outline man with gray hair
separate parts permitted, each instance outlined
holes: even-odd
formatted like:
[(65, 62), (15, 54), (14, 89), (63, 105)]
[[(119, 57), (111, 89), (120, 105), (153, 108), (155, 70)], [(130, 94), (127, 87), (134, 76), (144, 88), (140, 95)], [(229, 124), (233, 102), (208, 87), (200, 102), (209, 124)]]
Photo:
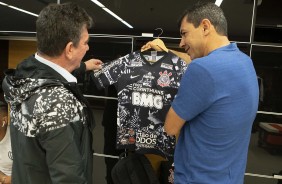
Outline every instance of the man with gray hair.
[[(57, 183), (61, 183), (92, 184), (92, 167), (93, 163), (92, 138), (92, 130), (94, 126), (94, 121), (92, 117), (92, 113), (87, 102), (81, 93), (77, 85), (77, 80), (71, 73), (80, 66), (82, 59), (89, 48), (88, 44), (89, 38), (88, 30), (92, 25), (92, 20), (85, 10), (75, 4), (69, 3), (64, 4), (51, 4), (44, 8), (40, 13), (36, 22), (37, 40), (37, 53), (31, 56), (20, 63), (17, 68), (8, 70), (5, 74), (6, 76), (3, 83), (3, 89), (5, 93), (5, 100), (10, 104), (11, 110), (11, 138), (13, 155), (12, 184), (37, 184), (42, 183), (46, 184)], [(96, 61), (94, 67), (99, 68), (100, 62)]]

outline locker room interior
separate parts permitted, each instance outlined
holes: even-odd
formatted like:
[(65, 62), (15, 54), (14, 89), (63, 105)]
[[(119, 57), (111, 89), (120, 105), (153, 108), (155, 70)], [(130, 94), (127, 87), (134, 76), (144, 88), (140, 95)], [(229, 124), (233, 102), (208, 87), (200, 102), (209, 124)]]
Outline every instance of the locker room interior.
[[(275, 184), (279, 181), (272, 176), (282, 171), (282, 144), (275, 146), (269, 146), (262, 137), (265, 129), (261, 122), (282, 124), (282, 16), (281, 11), (282, 1), (274, 0), (240, 0), (236, 1), (224, 0), (221, 6), (227, 17), (229, 38), (232, 42), (236, 42), (241, 50), (252, 58), (258, 77), (260, 92), (260, 100), (258, 112), (254, 122), (249, 149), (244, 184)], [(184, 51), (178, 47), (180, 39), (178, 27), (176, 22), (185, 7), (189, 6), (189, 1), (182, 0), (177, 3), (168, 1), (140, 1), (136, 2), (116, 0), (101, 0), (102, 3), (134, 27), (129, 28), (111, 16), (89, 0), (72, 0), (86, 9), (94, 19), (95, 25), (90, 31), (89, 50), (83, 59), (85, 61), (93, 57), (100, 59), (104, 62), (108, 62), (137, 50), (147, 42), (158, 37), (162, 39), (168, 48), (176, 50)], [(70, 2), (63, 0), (59, 1), (53, 0), (32, 0), (18, 1), (0, 0), (0, 78), (4, 77), (3, 72), (8, 68), (15, 68), (19, 61), (36, 52), (35, 23), (36, 17), (31, 15), (20, 12), (1, 4), (1, 2), (38, 14), (43, 7), (50, 3), (59, 3)], [(109, 169), (117, 160), (118, 156), (123, 150), (111, 149), (115, 143), (116, 115), (117, 102), (115, 88), (111, 86), (103, 90), (99, 90), (93, 85), (88, 72), (85, 76), (81, 76), (78, 80), (81, 89), (89, 101), (95, 116), (96, 124), (93, 134), (94, 160), (93, 164), (94, 168), (93, 177), (95, 184), (106, 184), (107, 164)], [(132, 16), (135, 10), (138, 15)], [(142, 33), (150, 33), (143, 37)], [(198, 1), (191, 0), (191, 3)]]

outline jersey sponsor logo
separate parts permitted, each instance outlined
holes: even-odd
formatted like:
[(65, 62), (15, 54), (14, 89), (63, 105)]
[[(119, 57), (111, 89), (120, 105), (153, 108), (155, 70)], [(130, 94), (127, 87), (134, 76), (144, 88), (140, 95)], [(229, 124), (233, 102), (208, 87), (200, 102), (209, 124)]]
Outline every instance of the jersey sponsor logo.
[(158, 85), (162, 87), (165, 87), (170, 85), (170, 76), (173, 74), (170, 72), (168, 73), (166, 69), (164, 72), (159, 72), (160, 77), (159, 78), (157, 81)]
[(142, 65), (142, 60), (132, 60), (129, 65), (129, 67), (141, 67)]
[(167, 64), (166, 63), (162, 63), (161, 66), (161, 68), (170, 69), (168, 70), (173, 70), (173, 65)]
[(145, 107), (155, 107), (157, 109), (162, 109), (163, 105), (162, 98), (162, 96), (158, 95), (154, 95), (151, 93), (147, 93), (133, 92), (132, 95), (132, 104), (135, 105)]
[(165, 95), (164, 91), (158, 90), (158, 89), (143, 87), (144, 83), (140, 84), (136, 83), (131, 86), (131, 90), (137, 91), (139, 92), (152, 93), (162, 95), (162, 96)]
[(157, 135), (153, 134), (143, 133), (137, 133), (136, 138), (136, 143), (146, 144), (151, 145), (155, 145), (156, 143)]

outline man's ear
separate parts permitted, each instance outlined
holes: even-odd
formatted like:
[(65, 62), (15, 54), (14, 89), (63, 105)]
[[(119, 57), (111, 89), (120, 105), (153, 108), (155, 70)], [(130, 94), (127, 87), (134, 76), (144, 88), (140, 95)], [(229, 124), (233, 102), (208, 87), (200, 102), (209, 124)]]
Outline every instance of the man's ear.
[(201, 23), (201, 27), (202, 25), (204, 35), (208, 35), (210, 33), (212, 25), (210, 21), (207, 19), (203, 19)]
[(73, 42), (68, 42), (65, 48), (65, 54), (68, 59), (71, 60), (73, 55), (74, 47)]

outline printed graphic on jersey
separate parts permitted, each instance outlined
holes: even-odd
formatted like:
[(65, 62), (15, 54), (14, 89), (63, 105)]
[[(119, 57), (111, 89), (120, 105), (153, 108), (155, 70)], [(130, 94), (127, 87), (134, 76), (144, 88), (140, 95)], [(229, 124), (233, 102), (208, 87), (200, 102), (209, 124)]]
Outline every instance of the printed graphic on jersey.
[(161, 68), (172, 70), (173, 70), (173, 65), (164, 63), (162, 63), (161, 66)]
[(186, 69), (186, 63), (172, 53), (165, 53), (161, 59), (153, 63), (146, 60), (143, 54), (137, 51), (120, 58), (109, 63), (104, 63), (102, 69), (94, 72), (93, 80), (94, 80), (98, 88), (103, 88), (114, 83), (116, 85), (118, 94), (117, 125), (117, 149), (134, 149), (137, 151), (144, 153), (153, 153), (160, 154), (164, 156), (172, 156), (175, 145), (175, 137), (167, 135), (164, 131), (164, 122), (166, 114), (175, 95), (179, 86), (182, 75)]

